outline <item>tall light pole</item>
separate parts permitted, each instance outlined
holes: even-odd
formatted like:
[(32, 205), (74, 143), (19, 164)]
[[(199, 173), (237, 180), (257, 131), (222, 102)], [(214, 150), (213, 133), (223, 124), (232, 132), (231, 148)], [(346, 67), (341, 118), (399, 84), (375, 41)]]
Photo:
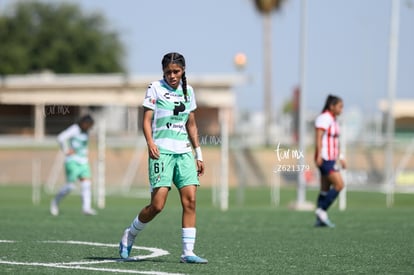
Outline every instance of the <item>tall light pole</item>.
[(280, 9), (281, 3), (285, 0), (254, 0), (255, 5), (258, 11), (262, 14), (263, 18), (263, 68), (264, 102), (264, 114), (265, 118), (264, 123), (264, 127), (265, 145), (269, 146), (271, 143), (270, 131), (272, 122), (272, 62), (272, 47), (271, 43), (272, 39), (271, 32), (271, 11)]
[(294, 210), (307, 211), (314, 209), (314, 204), (306, 200), (306, 186), (305, 175), (306, 171), (305, 167), (309, 167), (305, 164), (306, 158), (306, 132), (305, 109), (305, 96), (307, 92), (306, 77), (306, 64), (307, 56), (306, 58), (307, 44), (307, 0), (301, 0), (301, 18), (300, 41), (300, 62), (299, 66), (300, 72), (300, 83), (298, 105), (298, 144), (299, 150), (302, 154), (301, 158), (298, 159), (298, 167), (302, 167), (303, 171), (298, 171), (297, 178), (297, 196), (296, 201), (292, 202), (290, 205)]
[(398, 52), (399, 26), (400, 0), (392, 0), (391, 7), (390, 29), (389, 46), (388, 82), (388, 103), (386, 131), (386, 143), (385, 166), (385, 172), (384, 183), (388, 190), (386, 202), (388, 207), (392, 207), (393, 203), (394, 175), (393, 152), (394, 132), (395, 128), (394, 117), (394, 105), (397, 83), (397, 74)]
[[(306, 145), (306, 134), (305, 111), (305, 96), (307, 88), (306, 81), (306, 61), (307, 39), (307, 0), (301, 0), (301, 24), (300, 39), (301, 43), (300, 64), (300, 79), (299, 102), (299, 117), (298, 142), (299, 150), (303, 152), (304, 156), (298, 160), (299, 167), (305, 167)], [(313, 206), (306, 202), (306, 192), (305, 171), (300, 171), (298, 175), (297, 198), (296, 207), (299, 211), (300, 209), (307, 210)]]

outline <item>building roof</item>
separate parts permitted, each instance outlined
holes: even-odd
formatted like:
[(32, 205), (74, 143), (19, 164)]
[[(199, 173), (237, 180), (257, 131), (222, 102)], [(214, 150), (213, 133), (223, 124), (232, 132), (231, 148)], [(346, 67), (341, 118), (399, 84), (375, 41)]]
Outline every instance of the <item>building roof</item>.
[[(160, 75), (143, 75), (137, 76), (121, 74), (66, 74), (59, 75), (47, 72), (46, 73), (27, 75), (11, 75), (0, 79), (0, 104), (13, 104), (30, 105), (43, 104), (47, 105), (54, 104), (79, 105), (79, 106), (92, 105), (117, 105), (140, 106), (144, 97), (144, 94), (149, 83), (160, 78)], [(238, 74), (222, 74), (218, 75), (188, 75), (189, 84), (196, 90), (197, 103), (199, 106), (220, 107), (232, 107), (235, 103), (235, 96), (232, 90), (234, 86), (244, 83), (247, 80), (245, 76)]]
[[(414, 117), (414, 99), (399, 99), (394, 101), (394, 109), (393, 107), (394, 118), (399, 119), (397, 118), (408, 117)], [(380, 100), (378, 105), (380, 110), (383, 112), (387, 112), (389, 107), (389, 103), (387, 100), (383, 99), (384, 100)]]

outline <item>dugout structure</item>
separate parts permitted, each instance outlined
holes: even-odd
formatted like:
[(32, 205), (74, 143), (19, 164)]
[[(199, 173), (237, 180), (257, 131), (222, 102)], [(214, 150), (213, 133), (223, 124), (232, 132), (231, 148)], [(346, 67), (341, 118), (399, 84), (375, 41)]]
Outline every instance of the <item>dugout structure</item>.
[[(79, 75), (60, 75), (47, 72), (41, 74), (8, 76), (0, 79), (0, 134), (33, 135), (36, 140), (41, 140), (47, 135), (54, 135), (63, 128), (73, 122), (80, 113), (85, 112), (85, 108), (100, 109), (107, 122), (107, 131), (115, 133), (136, 133), (139, 126), (141, 105), (147, 87), (149, 83), (160, 78), (160, 75), (140, 75), (136, 76), (119, 74)], [(244, 82), (246, 78), (240, 74), (228, 75), (188, 75), (189, 84), (194, 87), (198, 104), (197, 117), (202, 134), (217, 135), (220, 130), (220, 112), (224, 111), (228, 114), (226, 118), (230, 126), (230, 131), (233, 131), (233, 122), (235, 102), (233, 87)]]

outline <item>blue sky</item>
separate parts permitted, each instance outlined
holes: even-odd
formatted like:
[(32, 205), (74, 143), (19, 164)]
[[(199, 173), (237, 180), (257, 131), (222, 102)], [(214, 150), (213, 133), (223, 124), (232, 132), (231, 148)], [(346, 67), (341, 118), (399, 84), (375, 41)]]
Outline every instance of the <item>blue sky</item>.
[[(263, 109), (263, 68), (262, 21), (251, 0), (216, 0), (202, 1), (180, 0), (171, 1), (161, 0), (142, 1), (130, 0), (69, 0), (80, 5), (85, 12), (99, 11), (105, 15), (110, 22), (110, 26), (120, 33), (128, 53), (126, 63), (131, 74), (161, 74), (160, 61), (165, 52), (174, 51), (181, 52), (186, 57), (188, 73), (203, 74), (238, 73), (233, 63), (233, 57), (238, 52), (243, 52), (247, 55), (248, 61), (243, 73), (251, 77), (251, 81), (235, 90), (239, 108), (254, 111)], [(387, 97), (389, 30), (391, 7), (391, 0), (307, 0), (308, 39), (307, 44), (307, 84), (306, 109), (319, 111), (327, 94), (332, 93), (343, 97), (346, 107), (358, 107), (365, 113), (376, 113), (379, 99)], [(301, 0), (287, 0), (279, 12), (273, 13), (272, 24), (272, 33), (273, 103), (275, 112), (279, 111), (283, 103), (289, 99), (295, 86), (299, 84), (300, 74), (300, 18)], [(401, 0), (397, 93), (398, 98), (414, 98), (414, 55), (412, 51), (414, 47), (414, 0)], [(13, 1), (0, 0), (0, 7)]]

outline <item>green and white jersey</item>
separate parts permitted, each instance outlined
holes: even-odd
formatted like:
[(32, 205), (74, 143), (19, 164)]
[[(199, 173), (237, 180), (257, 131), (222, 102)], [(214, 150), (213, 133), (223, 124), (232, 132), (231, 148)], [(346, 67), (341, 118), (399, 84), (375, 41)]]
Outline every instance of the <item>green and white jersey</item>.
[(192, 151), (191, 144), (188, 138), (188, 134), (186, 129), (186, 125), (190, 112), (195, 110), (197, 108), (193, 88), (189, 85), (187, 85), (187, 102), (185, 102), (183, 91), (181, 85), (176, 89), (171, 88), (165, 80), (160, 80), (151, 83), (148, 88), (146, 94), (143, 104), (143, 106), (154, 111), (152, 123), (152, 136), (161, 153), (180, 154)]
[(82, 131), (78, 124), (73, 124), (65, 130), (60, 133), (57, 138), (63, 152), (64, 152), (66, 155), (71, 148), (75, 154), (67, 155), (65, 161), (75, 161), (81, 164), (84, 164), (88, 163), (88, 139), (89, 141), (88, 133)]

